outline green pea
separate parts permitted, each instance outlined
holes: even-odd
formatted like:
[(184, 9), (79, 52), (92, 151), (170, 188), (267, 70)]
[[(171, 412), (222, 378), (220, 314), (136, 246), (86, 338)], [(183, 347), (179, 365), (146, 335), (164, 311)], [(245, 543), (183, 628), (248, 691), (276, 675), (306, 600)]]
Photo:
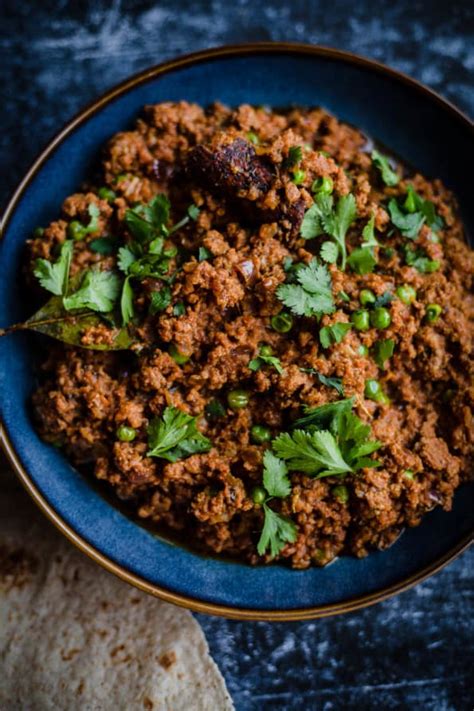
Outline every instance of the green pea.
[(426, 306), (425, 316), (427, 323), (435, 323), (439, 318), (442, 312), (442, 308), (439, 304), (433, 303)]
[(388, 404), (390, 400), (383, 390), (380, 384), (377, 380), (373, 379), (366, 380), (364, 393), (367, 398), (381, 404)]
[(351, 316), (351, 321), (354, 325), (357, 330), (363, 331), (368, 330), (370, 326), (369, 321), (370, 321), (369, 314), (367, 310), (359, 310), (354, 312)]
[(135, 428), (123, 424), (118, 427), (116, 432), (117, 438), (121, 441), (126, 442), (130, 442), (134, 440), (137, 434)]
[(35, 238), (39, 238), (43, 236), (44, 232), (44, 228), (40, 227), (37, 227), (33, 232), (33, 237)]
[(83, 239), (84, 235), (84, 227), (79, 221), (75, 220), (68, 224), (67, 230), (69, 238), (77, 241)]
[(169, 348), (169, 354), (178, 365), (184, 364), (189, 361), (191, 356), (183, 353), (179, 351), (175, 344), (171, 344)]
[(262, 444), (269, 441), (271, 438), (271, 431), (268, 427), (261, 425), (253, 425), (250, 431), (251, 438), (254, 443), (258, 444)]
[(380, 329), (384, 329), (388, 327), (391, 323), (391, 316), (389, 310), (383, 307), (375, 308), (370, 315), (370, 322), (373, 327)]
[(244, 408), (248, 405), (249, 399), (249, 393), (246, 391), (241, 389), (237, 389), (229, 392), (227, 398), (228, 404), (230, 408), (235, 410)]
[(247, 135), (247, 139), (252, 143), (255, 145), (259, 145), (260, 141), (259, 142), (259, 137), (253, 132), (248, 132)]
[(332, 489), (332, 493), (340, 502), (346, 504), (349, 499), (349, 492), (346, 486), (344, 485), (338, 485)]
[(262, 505), (265, 501), (267, 497), (267, 494), (264, 488), (260, 486), (257, 486), (252, 489), (252, 498), (255, 504), (260, 505)]
[(376, 297), (373, 291), (368, 289), (362, 289), (359, 296), (360, 303), (364, 306), (374, 304), (376, 300)]
[(273, 329), (280, 333), (286, 333), (290, 331), (293, 325), (293, 318), (290, 313), (282, 312), (272, 317), (270, 322)]
[(311, 189), (313, 193), (324, 194), (328, 195), (332, 193), (334, 187), (333, 180), (328, 176), (324, 176), (326, 177), (319, 178), (313, 182)]
[(367, 357), (369, 353), (369, 351), (368, 347), (362, 344), (357, 348), (358, 355), (362, 356)]
[(405, 469), (404, 475), (407, 479), (414, 480), (415, 476), (413, 471), (410, 469), (406, 470)]
[(101, 199), (106, 200), (109, 202), (113, 202), (116, 198), (117, 197), (115, 192), (109, 188), (105, 186), (102, 187), (98, 189), (98, 197)]
[(260, 347), (259, 354), (260, 355), (265, 357), (272, 356), (273, 352), (272, 346), (268, 345), (264, 345)]
[(294, 171), (292, 181), (295, 185), (299, 185), (303, 183), (305, 179), (306, 175), (305, 171), (300, 169), (298, 169)]
[(417, 294), (416, 290), (411, 285), (405, 284), (398, 287), (395, 292), (398, 297), (404, 304), (408, 305), (415, 301)]

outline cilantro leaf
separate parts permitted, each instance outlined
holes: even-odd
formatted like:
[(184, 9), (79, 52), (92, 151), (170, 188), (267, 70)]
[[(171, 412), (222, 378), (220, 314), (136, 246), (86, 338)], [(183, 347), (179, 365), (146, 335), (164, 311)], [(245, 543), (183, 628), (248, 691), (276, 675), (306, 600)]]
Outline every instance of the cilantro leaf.
[(216, 399), (212, 399), (206, 406), (205, 409), (205, 413), (208, 418), (212, 420), (218, 419), (226, 416), (226, 410), (220, 401)]
[(166, 284), (158, 291), (154, 291), (151, 296), (151, 300), (149, 308), (149, 312), (152, 316), (166, 309), (171, 302), (171, 292), (170, 288)]
[(380, 245), (375, 237), (374, 229), (375, 227), (375, 215), (376, 214), (372, 213), (371, 217), (363, 229), (362, 233), (363, 241), (361, 245), (364, 248), (370, 248), (372, 249)]
[(335, 309), (334, 301), (332, 293), (332, 286), (331, 277), (326, 266), (319, 265), (315, 257), (309, 264), (299, 269), (296, 273), (297, 284), (286, 284), (279, 287), (276, 293), (280, 301), (296, 315), (317, 316), (332, 313)]
[(325, 231), (333, 237), (339, 249), (341, 257), (341, 269), (345, 270), (347, 256), (347, 252), (345, 239), (347, 231), (357, 216), (357, 212), (355, 199), (352, 193), (339, 198), (334, 212), (328, 217), (324, 219), (324, 223)]
[(148, 430), (148, 442), (149, 450), (146, 456), (158, 457), (173, 462), (195, 453), (208, 452), (212, 446), (210, 440), (200, 433), (196, 425), (197, 418), (191, 416), (172, 406), (165, 408), (162, 418), (154, 418), (150, 423)]
[(421, 212), (417, 212), (405, 214), (400, 208), (394, 197), (388, 202), (388, 207), (392, 223), (399, 229), (402, 235), (410, 239), (415, 239), (424, 223), (426, 218)]
[(399, 177), (396, 172), (392, 170), (390, 166), (389, 159), (385, 156), (377, 151), (378, 150), (373, 150), (371, 154), (372, 161), (375, 166), (380, 172), (383, 182), (388, 186), (392, 187), (398, 184), (399, 180)]
[(301, 371), (317, 376), (322, 385), (333, 388), (342, 396), (344, 396), (344, 391), (342, 378), (334, 377), (327, 377), (317, 371), (313, 368), (300, 368)]
[(320, 252), (320, 256), (322, 260), (328, 263), (336, 263), (338, 257), (339, 251), (337, 246), (334, 242), (326, 241), (321, 246)]
[(116, 251), (118, 244), (118, 239), (114, 237), (102, 237), (92, 240), (88, 245), (89, 249), (94, 252), (103, 255), (107, 256), (112, 254)]
[(151, 241), (158, 236), (166, 236), (168, 233), (167, 224), (169, 220), (170, 212), (170, 203), (165, 194), (160, 194), (156, 196), (146, 205), (140, 204), (130, 209), (127, 209), (125, 213), (125, 222), (128, 228), (137, 242), (141, 244), (145, 244)]
[(381, 369), (385, 369), (385, 363), (393, 354), (395, 345), (395, 341), (392, 339), (381, 339), (375, 343), (373, 351), (374, 355), (374, 359), (377, 364)]
[(210, 250), (203, 246), (200, 246), (198, 252), (198, 261), (200, 262), (204, 261), (213, 257), (212, 251), (211, 253)]
[(374, 309), (376, 308), (385, 307), (389, 305), (395, 298), (393, 294), (386, 290), (381, 296), (377, 297), (375, 301), (372, 305)]
[(186, 314), (186, 307), (182, 301), (178, 301), (173, 307), (173, 315), (178, 317)]
[(297, 529), (295, 524), (287, 518), (282, 516), (275, 512), (265, 503), (263, 506), (265, 516), (264, 525), (257, 547), (258, 554), (263, 556), (269, 547), (272, 558), (278, 555), (287, 543), (291, 543), (295, 541), (297, 537)]
[(288, 476), (288, 470), (286, 464), (272, 453), (269, 449), (264, 453), (263, 462), (264, 466), (263, 477), (263, 484), (270, 497), (278, 497), (283, 498), (287, 496), (291, 493), (291, 485)]
[(124, 326), (128, 324), (134, 315), (134, 309), (133, 298), (134, 296), (132, 287), (130, 283), (130, 277), (126, 277), (123, 283), (122, 288), (121, 299), (120, 304), (121, 308), (122, 322)]
[(43, 288), (56, 295), (60, 296), (66, 293), (69, 277), (69, 273), (73, 250), (73, 240), (66, 240), (61, 246), (59, 258), (54, 263), (42, 258), (38, 258), (35, 262), (34, 273)]
[(279, 457), (285, 460), (289, 469), (311, 474), (320, 477), (348, 473), (352, 471), (351, 467), (343, 458), (335, 438), (328, 430), (318, 430), (311, 432), (300, 430), (294, 430), (292, 434), (282, 433), (272, 443), (273, 449)]
[(332, 325), (326, 326), (320, 329), (319, 338), (322, 346), (326, 349), (330, 347), (331, 345), (340, 343), (352, 327), (351, 323), (338, 322)]
[(90, 270), (85, 273), (79, 289), (74, 293), (69, 296), (63, 298), (63, 307), (67, 310), (87, 308), (97, 312), (107, 313), (113, 309), (120, 292), (121, 284), (119, 277), (111, 271), (102, 271)]
[(200, 210), (196, 205), (193, 204), (188, 207), (187, 211), (187, 215), (184, 217), (169, 230), (169, 235), (175, 232), (183, 227), (188, 224), (190, 219), (194, 220), (194, 222), (198, 218)]
[(407, 189), (407, 196), (403, 206), (405, 211), (414, 213), (419, 212), (424, 216), (429, 227), (436, 231), (442, 229), (444, 225), (444, 221), (436, 212), (434, 204), (431, 201), (423, 199), (415, 190), (412, 184), (408, 184)]
[(354, 272), (360, 275), (364, 275), (372, 272), (377, 263), (377, 261), (373, 254), (371, 249), (367, 247), (361, 247), (353, 250), (347, 260), (349, 265)]
[(431, 260), (422, 248), (414, 249), (411, 245), (407, 244), (402, 246), (406, 264), (415, 268), (421, 273), (431, 273), (436, 271), (441, 267), (439, 260)]
[(277, 372), (281, 375), (285, 372), (282, 366), (279, 358), (274, 356), (270, 353), (266, 354), (265, 346), (260, 348), (257, 358), (251, 359), (248, 365), (249, 369), (253, 371), (257, 371), (265, 364), (269, 365), (274, 367)]
[(289, 148), (287, 159), (286, 157), (282, 163), (282, 169), (289, 169), (294, 167), (300, 163), (302, 159), (302, 148), (299, 146), (293, 146)]
[(294, 423), (294, 427), (303, 428), (313, 425), (321, 429), (331, 429), (336, 421), (340, 421), (341, 417), (351, 412), (354, 402), (354, 398), (348, 398), (346, 399), (330, 403), (314, 408), (304, 407), (304, 411), (305, 415)]
[(305, 212), (300, 229), (300, 233), (303, 238), (308, 240), (318, 236), (325, 232), (325, 223), (331, 216), (333, 208), (333, 199), (332, 195), (321, 194), (316, 196), (314, 204)]
[(117, 264), (119, 269), (126, 274), (127, 274), (131, 265), (135, 262), (137, 258), (134, 252), (127, 246), (119, 248), (118, 255)]

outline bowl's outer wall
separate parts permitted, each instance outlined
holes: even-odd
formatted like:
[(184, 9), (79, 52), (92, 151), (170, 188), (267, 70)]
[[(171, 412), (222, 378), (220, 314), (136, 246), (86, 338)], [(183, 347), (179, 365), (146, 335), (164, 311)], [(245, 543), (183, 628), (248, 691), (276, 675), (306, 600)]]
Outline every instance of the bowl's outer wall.
[[(466, 224), (471, 228), (474, 220), (469, 178), (472, 167), (472, 136), (468, 127), (423, 92), (381, 73), (344, 62), (320, 56), (293, 56), (277, 54), (271, 55), (211, 59), (146, 81), (113, 100), (75, 129), (56, 149), (28, 185), (8, 224), (0, 250), (2, 273), (0, 288), (1, 319), (4, 325), (20, 320), (30, 313), (33, 307), (25, 301), (19, 276), (24, 243), (36, 225), (44, 225), (58, 215), (63, 198), (77, 190), (96, 163), (101, 147), (115, 132), (131, 127), (144, 104), (186, 99), (206, 105), (216, 99), (231, 105), (245, 103), (284, 106), (295, 104), (324, 107), (368, 133), (429, 176), (441, 177), (458, 195)], [(180, 594), (220, 605), (261, 610), (287, 610), (333, 604), (381, 590), (415, 574), (454, 547), (472, 528), (472, 487), (465, 487), (457, 494), (452, 513), (436, 510), (428, 515), (420, 527), (407, 531), (387, 552), (375, 552), (363, 560), (344, 557), (328, 568), (293, 571), (281, 566), (253, 567), (202, 557), (151, 535), (106, 502), (83, 476), (75, 471), (56, 450), (44, 444), (37, 436), (31, 422), (28, 401), (34, 385), (35, 337), (20, 334), (0, 340), (0, 411), (13, 446), (35, 485), (68, 525), (108, 558), (149, 582)]]

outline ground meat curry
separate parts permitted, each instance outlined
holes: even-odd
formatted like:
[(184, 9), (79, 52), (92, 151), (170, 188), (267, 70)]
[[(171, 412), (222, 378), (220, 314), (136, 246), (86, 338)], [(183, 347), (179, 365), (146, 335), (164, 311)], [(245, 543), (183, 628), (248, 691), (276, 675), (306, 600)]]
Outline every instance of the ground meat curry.
[(296, 568), (327, 564), (342, 552), (361, 556), (392, 544), (406, 526), (415, 526), (434, 505), (450, 508), (455, 489), (472, 475), (472, 416), (473, 254), (466, 245), (454, 198), (439, 180), (429, 180), (389, 158), (359, 131), (320, 109), (271, 110), (244, 105), (232, 110), (218, 103), (207, 109), (181, 101), (148, 106), (134, 129), (114, 136), (105, 149), (100, 176), (64, 202), (61, 216), (30, 239), (30, 270), (52, 297), (28, 325), (56, 337), (42, 370), (42, 382), (33, 399), (38, 429), (46, 441), (61, 447), (75, 465), (107, 483), (133, 515), (162, 531), (173, 532), (200, 550), (262, 564), (281, 559)]

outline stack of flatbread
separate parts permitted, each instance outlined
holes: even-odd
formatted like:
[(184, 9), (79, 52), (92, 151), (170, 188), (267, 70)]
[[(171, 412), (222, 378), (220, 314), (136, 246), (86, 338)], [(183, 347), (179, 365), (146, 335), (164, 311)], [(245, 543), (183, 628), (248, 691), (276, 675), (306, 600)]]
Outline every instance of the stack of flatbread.
[(90, 561), (61, 536), (41, 514), (1, 462), (0, 519), (0, 709), (7, 711), (76, 711), (139, 711), (229, 711), (234, 709), (223, 679), (211, 657), (201, 628), (189, 612), (153, 598), (128, 586)]

